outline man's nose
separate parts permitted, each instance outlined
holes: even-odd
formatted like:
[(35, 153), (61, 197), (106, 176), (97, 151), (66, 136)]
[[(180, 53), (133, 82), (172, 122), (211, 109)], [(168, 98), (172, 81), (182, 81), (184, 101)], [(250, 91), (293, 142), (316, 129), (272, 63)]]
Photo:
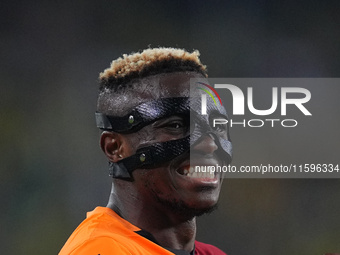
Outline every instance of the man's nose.
[(215, 142), (215, 139), (213, 135), (207, 134), (208, 135), (204, 135), (200, 140), (193, 148), (194, 150), (199, 151), (202, 153), (207, 154), (213, 154), (218, 148), (218, 147)]

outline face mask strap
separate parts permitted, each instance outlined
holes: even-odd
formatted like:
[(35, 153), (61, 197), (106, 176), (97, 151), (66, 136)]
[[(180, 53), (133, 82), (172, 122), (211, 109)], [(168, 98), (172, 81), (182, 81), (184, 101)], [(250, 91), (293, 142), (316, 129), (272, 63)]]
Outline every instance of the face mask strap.
[(147, 102), (141, 104), (137, 106), (129, 113), (125, 115), (120, 117), (107, 115), (103, 113), (97, 112), (95, 114), (97, 127), (103, 130), (112, 131), (119, 133), (131, 133), (135, 132), (157, 120), (163, 118), (178, 114), (189, 114), (190, 110), (190, 105), (188, 97), (177, 97), (173, 98), (164, 98), (157, 100)]
[(154, 168), (160, 165), (170, 161), (175, 158), (186, 152), (190, 150), (190, 135), (180, 139), (159, 143), (155, 143), (150, 146), (138, 149), (136, 154), (121, 160), (116, 163), (109, 162), (109, 166), (110, 176), (116, 178), (132, 180), (132, 173), (134, 169), (141, 168)]

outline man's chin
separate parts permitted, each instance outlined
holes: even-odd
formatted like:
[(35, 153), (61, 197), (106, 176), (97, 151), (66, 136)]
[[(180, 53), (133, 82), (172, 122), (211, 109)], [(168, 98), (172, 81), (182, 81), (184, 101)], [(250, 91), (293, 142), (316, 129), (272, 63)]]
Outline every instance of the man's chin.
[(168, 200), (158, 199), (161, 204), (166, 207), (174, 213), (186, 218), (191, 218), (200, 216), (204, 214), (208, 214), (212, 212), (217, 209), (218, 205), (217, 203), (208, 206), (204, 206), (198, 207), (200, 206), (189, 205), (182, 201), (170, 201)]

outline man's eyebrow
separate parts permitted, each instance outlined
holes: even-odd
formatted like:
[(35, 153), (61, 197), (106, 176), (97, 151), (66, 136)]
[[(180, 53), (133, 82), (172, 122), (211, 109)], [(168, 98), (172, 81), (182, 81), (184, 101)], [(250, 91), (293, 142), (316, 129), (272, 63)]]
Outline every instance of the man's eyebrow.
[[(161, 122), (164, 122), (172, 119), (175, 120), (185, 120), (184, 116), (182, 115), (184, 114), (174, 114), (169, 116), (156, 120), (153, 124)], [(174, 119), (175, 118), (177, 119)]]

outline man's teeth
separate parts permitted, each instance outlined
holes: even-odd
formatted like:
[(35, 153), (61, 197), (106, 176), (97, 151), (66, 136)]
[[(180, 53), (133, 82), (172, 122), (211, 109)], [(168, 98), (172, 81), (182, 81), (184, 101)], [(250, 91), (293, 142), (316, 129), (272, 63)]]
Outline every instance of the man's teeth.
[(206, 172), (201, 171), (203, 172), (198, 171), (196, 172), (194, 167), (191, 166), (191, 167), (184, 169), (183, 174), (186, 176), (194, 178), (215, 178), (214, 172), (210, 172), (208, 169)]

